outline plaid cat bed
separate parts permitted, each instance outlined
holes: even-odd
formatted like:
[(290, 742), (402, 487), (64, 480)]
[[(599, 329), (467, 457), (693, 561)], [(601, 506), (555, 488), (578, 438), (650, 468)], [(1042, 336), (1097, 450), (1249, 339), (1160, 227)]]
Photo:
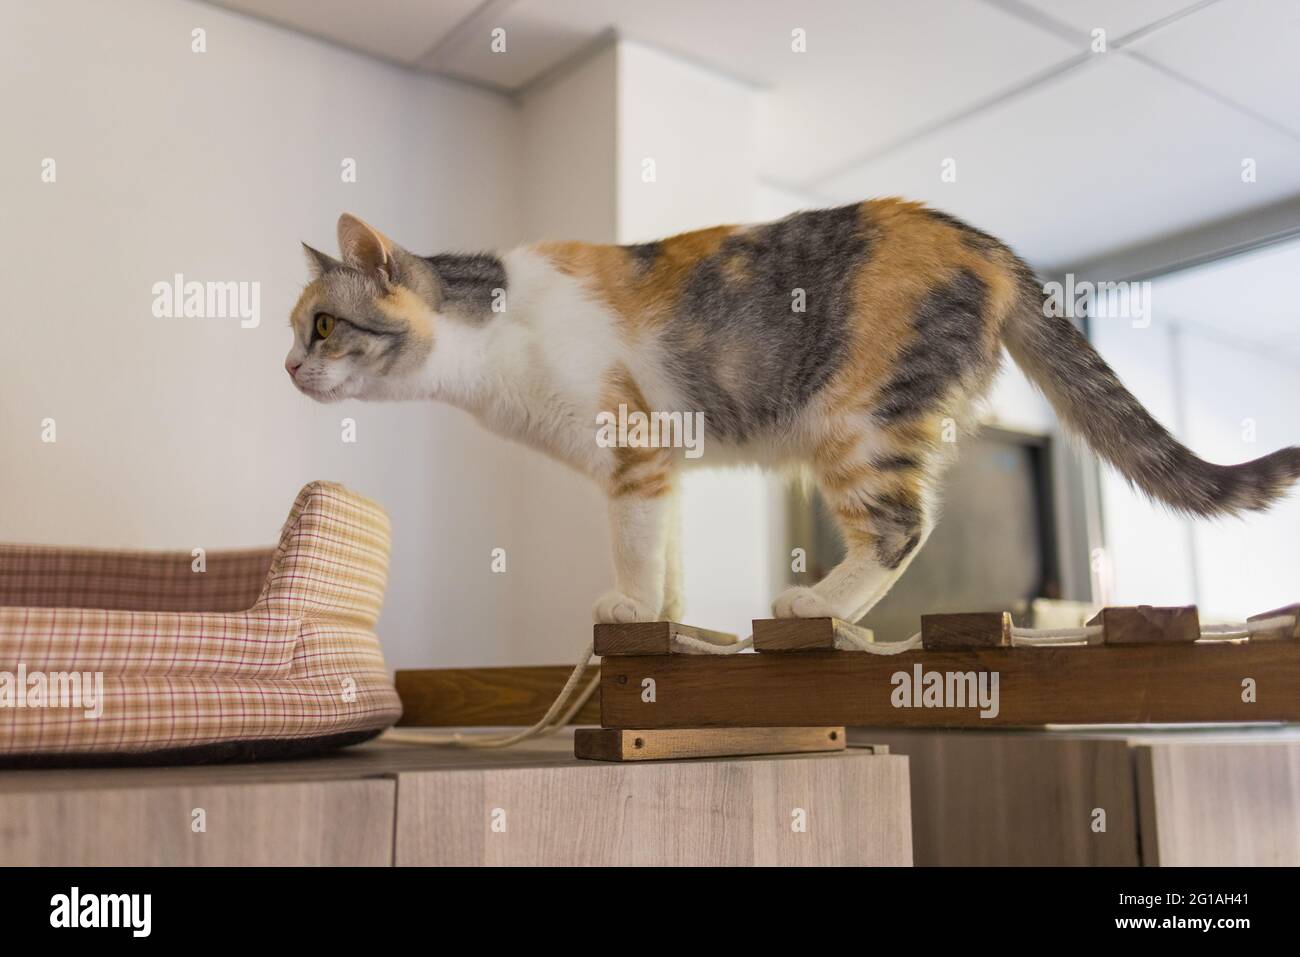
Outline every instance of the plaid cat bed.
[(386, 585), (390, 541), (388, 517), (379, 506), (337, 484), (316, 482), (299, 492), (275, 548), (193, 554), (186, 552), (130, 552), (0, 544), (0, 767), (64, 764), (173, 763), (287, 757), (366, 740), (392, 725), (402, 712), (374, 631)]

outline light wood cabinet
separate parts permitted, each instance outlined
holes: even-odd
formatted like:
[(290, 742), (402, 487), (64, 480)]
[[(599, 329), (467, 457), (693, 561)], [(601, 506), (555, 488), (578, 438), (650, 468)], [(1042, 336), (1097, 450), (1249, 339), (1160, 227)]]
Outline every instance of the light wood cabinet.
[(1300, 867), (1300, 740), (1257, 739), (1186, 744), (1137, 743), (1134, 748), (1141, 824), (1141, 852), (1144, 863), (1166, 866), (1206, 865), (1217, 866), (1261, 865)]
[(948, 731), (850, 730), (850, 740), (880, 741), (910, 758), (914, 854), (916, 865), (1300, 865), (1300, 733), (1292, 728), (1253, 728), (1233, 730), (1158, 730)]
[(0, 865), (114, 866), (193, 865), (243, 866), (318, 865), (388, 865), (390, 859), (396, 785), (390, 779), (223, 785), (212, 783), (173, 787), (137, 787), (0, 794)]
[(841, 754), (636, 764), (600, 764), (533, 769), (503, 768), (455, 772), (416, 771), (399, 774), (396, 858), (398, 865), (642, 865), (646, 866), (841, 865), (907, 866), (911, 863), (907, 759), (850, 750)]
[(627, 764), (578, 761), (572, 757), (572, 737), (565, 736), (504, 751), (450, 750), (375, 742), (314, 760), (223, 766), (94, 770), (0, 771), (0, 865), (323, 865), (798, 864), (909, 865), (912, 853), (907, 758), (859, 749), (824, 754)]

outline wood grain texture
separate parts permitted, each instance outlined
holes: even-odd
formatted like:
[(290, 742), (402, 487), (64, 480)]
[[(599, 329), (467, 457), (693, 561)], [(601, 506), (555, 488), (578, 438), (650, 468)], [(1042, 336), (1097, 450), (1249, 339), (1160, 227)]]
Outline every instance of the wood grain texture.
[[(398, 726), (436, 727), (529, 726), (541, 719), (563, 687), (573, 670), (572, 666), (539, 666), (460, 669), (398, 670), (394, 684), (404, 709)], [(598, 699), (594, 696), (574, 717), (572, 724), (595, 724), (599, 722)], [(584, 680), (589, 681), (596, 675), (596, 666), (591, 666)]]
[(1300, 866), (1300, 743), (1145, 744), (1135, 747), (1138, 796), (1141, 815), (1142, 855), (1144, 864), (1166, 866)]
[(874, 642), (874, 633), (869, 629), (835, 618), (756, 619), (752, 621), (754, 649), (760, 652), (791, 652), (845, 650), (858, 650), (851, 639), (867, 642)]
[(574, 741), (574, 755), (582, 759), (608, 761), (643, 761), (838, 751), (845, 749), (845, 729), (840, 727), (659, 729), (641, 730), (593, 728), (576, 729)]
[(983, 612), (979, 613), (933, 614), (921, 616), (922, 646), (927, 649), (938, 650), (965, 649), (979, 647), (1011, 647), (1011, 614), (1004, 612)]
[[(0, 794), (0, 866), (311, 866), (315, 865), (384, 866), (391, 864), (396, 794), (396, 780), (363, 780), (234, 785), (211, 784), (180, 787), (41, 791)], [(197, 833), (192, 828), (194, 809), (204, 810), (206, 831)]]
[(595, 625), (593, 634), (594, 652), (597, 656), (615, 655), (670, 654), (699, 654), (702, 653), (682, 646), (673, 640), (679, 634), (717, 645), (729, 645), (737, 643), (738, 639), (734, 634), (691, 626), (669, 621), (631, 623), (599, 623)]
[(1105, 607), (1089, 620), (1088, 625), (1101, 625), (1103, 629), (1103, 643), (1110, 645), (1184, 643), (1196, 642), (1200, 636), (1199, 616), (1196, 606), (1177, 606), (1163, 607), (1142, 605), (1142, 606)]
[(1255, 633), (1251, 636), (1251, 640), (1300, 640), (1300, 604), (1294, 604), (1249, 617), (1247, 621), (1254, 621), (1287, 615), (1295, 616), (1295, 619), (1290, 628), (1280, 627)]
[[(1300, 721), (1300, 647), (1288, 641), (1239, 644), (1215, 643), (1146, 644), (1057, 648), (991, 648), (941, 652), (915, 651), (887, 657), (810, 651), (797, 656), (752, 654), (717, 657), (652, 656), (605, 658), (601, 670), (601, 722), (606, 727), (669, 728), (841, 725), (871, 727), (1031, 727), (1046, 724), (1108, 724)], [(930, 672), (998, 676), (998, 714), (984, 719), (978, 707), (894, 707), (895, 675), (913, 676)], [(1257, 682), (1257, 702), (1242, 702), (1242, 682), (1247, 677)], [(654, 681), (654, 702), (643, 701), (642, 690), (648, 680)]]
[[(1066, 733), (915, 731), (891, 729), (850, 729), (850, 747), (858, 740), (887, 742), (892, 752), (909, 756), (914, 856), (917, 866), (1136, 866), (1138, 862), (1138, 827), (1129, 746), (1122, 737), (1104, 738)], [(1093, 830), (1094, 809), (1105, 810), (1105, 832)]]
[[(906, 758), (840, 751), (832, 754), (713, 761), (615, 764), (582, 762), (581, 767), (402, 773), (398, 786), (396, 860), (399, 865), (718, 866), (817, 864), (906, 866), (911, 863), (910, 820)], [(792, 829), (798, 811), (807, 830)]]
[[(96, 790), (333, 780), (385, 777), (407, 770), (445, 770), (547, 766), (581, 766), (572, 755), (571, 731), (551, 738), (535, 739), (513, 748), (484, 750), (421, 746), (391, 742), (386, 737), (319, 757), (234, 764), (131, 768), (78, 768), (29, 770), (0, 773), (0, 795), (68, 790)], [(441, 729), (430, 729), (430, 733), (445, 734)], [(484, 733), (468, 728), (466, 733)]]

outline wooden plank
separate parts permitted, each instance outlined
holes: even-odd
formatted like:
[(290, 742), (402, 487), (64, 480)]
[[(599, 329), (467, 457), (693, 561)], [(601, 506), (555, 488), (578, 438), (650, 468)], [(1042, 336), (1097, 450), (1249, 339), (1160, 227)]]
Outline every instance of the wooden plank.
[(1201, 635), (1197, 606), (1179, 606), (1163, 607), (1142, 605), (1136, 606), (1102, 608), (1087, 624), (1103, 626), (1103, 643), (1109, 645), (1186, 643), (1197, 641)]
[[(891, 656), (809, 652), (798, 655), (737, 655), (721, 657), (654, 656), (605, 658), (601, 670), (601, 720), (605, 727), (669, 728), (838, 725), (872, 727), (1031, 727), (1046, 724), (1103, 724), (1300, 721), (1300, 647), (1290, 642), (1111, 645), (1057, 648), (987, 648), (962, 651), (913, 651)], [(983, 687), (989, 701), (997, 675), (996, 709), (954, 700), (946, 707), (928, 707), (921, 691), (932, 673), (953, 690)], [(1242, 681), (1248, 677), (1256, 683), (1256, 701), (1242, 701)]]
[[(400, 670), (396, 672), (395, 686), (404, 708), (399, 726), (444, 727), (528, 726), (540, 720), (561, 690), (572, 671), (572, 666), (539, 666), (465, 669)], [(598, 697), (594, 695), (570, 723), (577, 724), (599, 724)], [(597, 674), (595, 665), (588, 668), (584, 681), (590, 681)]]
[(698, 654), (703, 653), (680, 645), (674, 640), (676, 636), (681, 635), (718, 645), (730, 645), (738, 642), (737, 635), (701, 628), (670, 621), (632, 623), (599, 623), (595, 625), (593, 634), (594, 652), (597, 656), (614, 655), (684, 654)]
[[(911, 864), (910, 802), (906, 757), (845, 752), (762, 758), (632, 763), (576, 762), (575, 767), (499, 769), (402, 773), (398, 778), (397, 822), (392, 841), (397, 865), (686, 866), (787, 866), (791, 865), (906, 866)], [(791, 826), (796, 811), (808, 827), (797, 830)]]
[(1287, 615), (1293, 615), (1295, 619), (1289, 629), (1284, 626), (1270, 629), (1252, 634), (1250, 640), (1300, 640), (1300, 604), (1294, 604), (1250, 617), (1246, 620), (1254, 621)]
[(783, 728), (640, 729), (581, 728), (575, 732), (574, 755), (581, 759), (608, 761), (640, 761), (839, 751), (845, 748), (845, 729), (841, 727), (787, 727)]
[(1153, 743), (1135, 747), (1139, 807), (1141, 811), (1143, 863), (1147, 865), (1222, 867), (1255, 866), (1295, 867), (1300, 865), (1300, 743), (1197, 743), (1181, 741), (1169, 744)]
[(761, 652), (787, 652), (843, 650), (858, 650), (853, 641), (875, 642), (872, 630), (835, 618), (824, 617), (803, 619), (795, 618), (767, 619), (752, 620), (754, 649)]
[(982, 647), (1011, 647), (1011, 614), (1004, 612), (980, 612), (982, 613), (930, 614), (921, 616), (922, 644), (924, 648), (937, 650)]

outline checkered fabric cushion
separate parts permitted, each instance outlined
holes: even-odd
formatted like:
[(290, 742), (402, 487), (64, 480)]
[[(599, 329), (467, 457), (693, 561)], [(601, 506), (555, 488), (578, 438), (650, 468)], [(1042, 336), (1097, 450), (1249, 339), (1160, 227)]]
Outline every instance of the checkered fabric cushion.
[[(77, 754), (164, 751), (223, 743), (318, 738), (385, 728), (396, 722), (401, 710), (374, 630), (385, 590), (390, 540), (388, 518), (380, 507), (336, 484), (317, 482), (300, 491), (274, 549), (208, 554), (206, 571), (194, 572), (190, 552), (139, 554), (24, 546), (0, 548), (0, 755)], [(99, 715), (85, 693), (103, 680)], [(43, 677), (46, 695), (32, 699)]]
[(265, 585), (273, 548), (212, 552), (201, 557), (207, 568), (200, 574), (194, 570), (200, 558), (189, 552), (126, 552), (110, 550), (0, 544), (0, 606), (59, 608), (92, 608), (109, 610), (218, 612), (246, 610), (255, 603)]

